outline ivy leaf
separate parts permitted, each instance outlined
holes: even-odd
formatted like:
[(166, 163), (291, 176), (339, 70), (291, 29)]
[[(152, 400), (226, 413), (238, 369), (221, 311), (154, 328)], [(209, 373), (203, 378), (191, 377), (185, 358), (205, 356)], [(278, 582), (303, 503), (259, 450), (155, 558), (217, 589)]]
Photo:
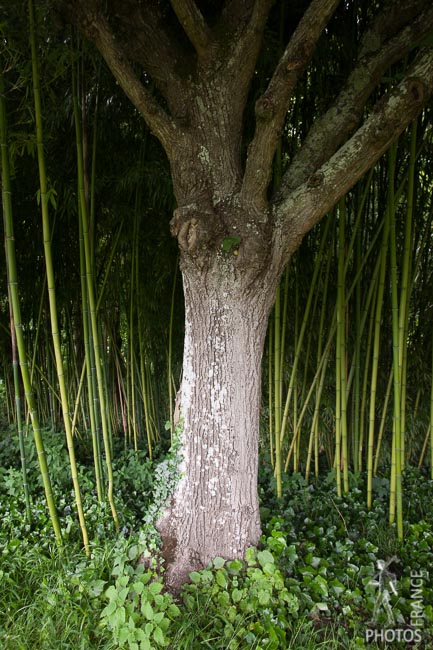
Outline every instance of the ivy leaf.
[(257, 558), (261, 566), (263, 567), (267, 564), (274, 564), (274, 558), (271, 552), (267, 550), (264, 550), (257, 553)]
[(216, 574), (216, 580), (217, 584), (223, 588), (226, 588), (227, 586), (227, 579), (223, 571), (219, 570), (218, 570)]
[(201, 578), (201, 577), (200, 573), (194, 571), (189, 574), (189, 577), (194, 584), (198, 584), (200, 582)]
[(222, 248), (226, 253), (230, 252), (232, 248), (237, 246), (240, 244), (241, 240), (240, 236), (229, 236), (224, 239), (222, 243)]

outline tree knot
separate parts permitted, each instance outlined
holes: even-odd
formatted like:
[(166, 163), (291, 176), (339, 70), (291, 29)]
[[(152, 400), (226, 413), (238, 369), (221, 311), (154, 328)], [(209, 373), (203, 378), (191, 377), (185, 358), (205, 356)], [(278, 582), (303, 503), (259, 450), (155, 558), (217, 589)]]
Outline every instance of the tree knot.
[(425, 93), (425, 86), (423, 82), (419, 79), (414, 77), (409, 77), (406, 81), (408, 91), (415, 102), (422, 103), (424, 99)]
[(324, 176), (323, 172), (317, 171), (319, 172), (316, 172), (310, 176), (307, 182), (308, 187), (312, 188), (316, 188), (320, 186), (324, 181)]
[(264, 120), (270, 120), (274, 116), (275, 108), (274, 102), (272, 98), (264, 95), (258, 99), (255, 106), (255, 110), (257, 119)]
[(205, 248), (209, 248), (211, 244), (218, 236), (218, 223), (214, 211), (208, 208), (204, 209), (193, 203), (189, 205), (179, 207), (174, 211), (174, 215), (170, 223), (170, 229), (173, 236), (177, 237), (180, 249), (185, 252), (192, 253)]

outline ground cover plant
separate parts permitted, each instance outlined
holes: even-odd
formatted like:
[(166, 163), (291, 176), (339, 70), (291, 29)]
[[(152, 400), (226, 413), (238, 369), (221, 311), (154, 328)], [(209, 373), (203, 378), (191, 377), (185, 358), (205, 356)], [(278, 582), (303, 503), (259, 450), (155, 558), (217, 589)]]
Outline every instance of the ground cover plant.
[[(399, 541), (395, 527), (387, 528), (384, 521), (389, 487), (386, 480), (377, 479), (374, 507), (367, 511), (363, 478), (351, 476), (351, 493), (339, 498), (332, 474), (326, 474), (314, 485), (297, 473), (285, 479), (282, 499), (276, 498), (271, 474), (264, 470), (259, 483), (263, 532), (259, 548), (249, 548), (244, 561), (215, 558), (209, 566), (190, 574), (190, 580), (176, 599), (163, 589), (163, 563), (151, 559), (158, 545), (158, 536), (141, 502), (131, 498), (136, 490), (148, 495), (149, 507), (157, 490), (158, 474), (144, 455), (127, 452), (118, 455), (119, 471), (114, 493), (122, 526), (120, 534), (115, 531), (108, 508), (84, 499), (83, 506), (92, 541), (90, 557), (82, 552), (71, 488), (60, 479), (54, 486), (59, 505), (64, 547), (59, 552), (43, 500), (42, 484), (32, 494), (32, 521), (27, 523), (23, 514), (23, 489), (18, 456), (3, 445), (1, 449), (0, 492), (0, 582), (0, 637), (4, 650), (84, 648), (147, 650), (172, 645), (177, 648), (253, 649), (304, 648), (427, 648), (433, 641), (433, 588), (431, 570), (433, 563), (433, 505), (429, 496), (431, 482), (421, 472), (409, 469), (404, 477), (409, 495), (405, 521), (405, 542)], [(67, 476), (67, 455), (58, 433), (48, 435), (48, 455), (58, 464), (56, 476)], [(421, 576), (422, 627), (413, 626), (414, 574)], [(38, 477), (37, 463), (29, 456), (29, 474)], [(385, 567), (387, 582), (378, 580), (380, 566)], [(92, 469), (80, 463), (83, 478)], [(367, 634), (376, 634), (377, 643), (368, 642)], [(386, 592), (389, 602), (380, 598)], [(162, 475), (167, 482), (167, 470)]]

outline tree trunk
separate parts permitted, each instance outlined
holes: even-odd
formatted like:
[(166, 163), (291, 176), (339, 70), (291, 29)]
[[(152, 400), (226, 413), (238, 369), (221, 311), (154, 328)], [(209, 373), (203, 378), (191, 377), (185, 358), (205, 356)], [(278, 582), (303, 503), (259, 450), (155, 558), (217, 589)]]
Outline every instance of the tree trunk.
[(273, 290), (264, 291), (260, 281), (245, 287), (245, 279), (237, 280), (224, 270), (224, 254), (220, 254), (219, 270), (204, 274), (191, 268), (183, 270), (186, 316), (183, 375), (180, 396), (179, 420), (181, 431), (182, 457), (179, 482), (170, 504), (158, 523), (163, 542), (163, 554), (166, 561), (166, 585), (176, 592), (188, 578), (189, 571), (203, 569), (216, 555), (228, 558), (242, 558), (247, 547), (257, 544), (261, 535), (257, 485), (259, 426), (261, 395), (261, 362), (269, 312), (273, 301)]

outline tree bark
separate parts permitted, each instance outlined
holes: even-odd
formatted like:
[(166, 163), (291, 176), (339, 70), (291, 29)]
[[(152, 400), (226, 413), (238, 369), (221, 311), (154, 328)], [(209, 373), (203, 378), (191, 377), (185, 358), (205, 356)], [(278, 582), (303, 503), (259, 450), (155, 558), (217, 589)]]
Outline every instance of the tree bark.
[(257, 486), (259, 422), (261, 394), (261, 362), (269, 312), (273, 301), (272, 287), (265, 293), (260, 282), (246, 287), (243, 280), (233, 278), (222, 252), (212, 271), (204, 277), (190, 268), (183, 271), (186, 314), (183, 375), (180, 400), (180, 420), (182, 457), (179, 482), (170, 504), (158, 524), (163, 542), (162, 552), (167, 564), (166, 584), (176, 592), (188, 578), (189, 572), (205, 567), (215, 556), (242, 558), (247, 547), (257, 544), (261, 535)]

